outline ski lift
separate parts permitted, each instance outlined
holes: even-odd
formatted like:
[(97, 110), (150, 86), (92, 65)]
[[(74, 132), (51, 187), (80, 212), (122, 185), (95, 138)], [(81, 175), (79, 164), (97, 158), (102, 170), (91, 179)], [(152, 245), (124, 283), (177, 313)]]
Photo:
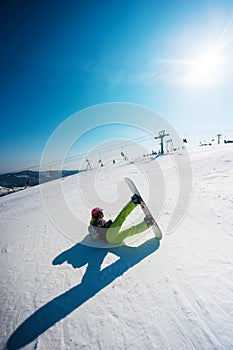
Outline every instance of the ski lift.
[(86, 167), (86, 171), (89, 167), (91, 171), (92, 169), (92, 168), (89, 160), (86, 158), (87, 166)]
[(123, 160), (128, 160), (128, 159), (127, 155), (124, 154), (123, 149), (122, 147), (121, 154), (121, 156), (125, 159)]

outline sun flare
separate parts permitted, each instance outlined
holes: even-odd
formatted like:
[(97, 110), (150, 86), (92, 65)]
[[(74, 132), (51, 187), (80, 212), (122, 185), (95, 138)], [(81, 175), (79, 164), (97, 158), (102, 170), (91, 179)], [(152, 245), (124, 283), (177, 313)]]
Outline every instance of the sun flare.
[(197, 59), (195, 63), (195, 68), (197, 73), (202, 74), (207, 74), (212, 73), (219, 67), (220, 63), (220, 58), (217, 52), (208, 52), (198, 58)]
[(174, 82), (179, 85), (196, 86), (212, 86), (221, 83), (224, 73), (226, 66), (225, 58), (221, 52), (216, 49), (209, 48), (204, 50), (201, 54), (197, 54), (195, 58), (188, 60), (183, 60), (173, 61), (173, 63), (176, 67), (174, 78)]
[(193, 62), (192, 67), (190, 71), (190, 77), (193, 82), (205, 83), (207, 84), (215, 80), (218, 76), (220, 72), (222, 62), (220, 54), (215, 50), (208, 50), (208, 51), (197, 57)]
[(212, 86), (218, 84), (222, 82), (228, 67), (226, 57), (222, 51), (215, 48), (208, 48), (202, 49), (200, 47), (196, 56), (193, 52), (193, 57), (190, 57), (190, 59), (171, 59), (159, 61), (170, 66), (169, 72), (170, 80), (173, 84), (187, 86), (192, 86), (196, 87), (200, 86)]

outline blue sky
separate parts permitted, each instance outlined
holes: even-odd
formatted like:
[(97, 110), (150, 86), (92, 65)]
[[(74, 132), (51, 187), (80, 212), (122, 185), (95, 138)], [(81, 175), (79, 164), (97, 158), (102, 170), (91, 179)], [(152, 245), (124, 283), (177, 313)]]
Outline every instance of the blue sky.
[(0, 172), (21, 169), (38, 164), (46, 142), (57, 127), (72, 114), (97, 104), (113, 102), (127, 102), (142, 105), (160, 113), (180, 134), (197, 143), (220, 132), (228, 138), (233, 138), (233, 104), (232, 100), (233, 76), (232, 66), (233, 54), (233, 2), (229, 0), (161, 1), (120, 1), (39, 0), (4, 1), (1, 10), (1, 113), (1, 163)]

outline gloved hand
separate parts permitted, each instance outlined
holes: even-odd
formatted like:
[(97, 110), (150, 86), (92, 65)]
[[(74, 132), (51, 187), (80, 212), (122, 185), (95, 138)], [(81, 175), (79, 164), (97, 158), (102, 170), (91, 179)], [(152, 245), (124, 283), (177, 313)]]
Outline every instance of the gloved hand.
[(109, 228), (111, 226), (112, 222), (112, 220), (108, 220), (106, 223), (106, 228)]

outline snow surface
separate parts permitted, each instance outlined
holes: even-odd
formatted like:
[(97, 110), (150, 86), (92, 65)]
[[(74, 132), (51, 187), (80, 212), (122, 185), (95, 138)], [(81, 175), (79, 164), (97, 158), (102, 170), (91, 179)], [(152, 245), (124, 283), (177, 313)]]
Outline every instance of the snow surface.
[[(153, 161), (149, 158), (133, 163), (121, 163), (66, 178), (48, 183), (0, 198), (1, 218), (0, 253), (1, 273), (0, 312), (0, 349), (102, 349), (218, 349), (233, 350), (233, 223), (232, 219), (233, 205), (233, 145), (212, 146), (192, 149), (189, 154), (193, 172), (193, 188), (190, 204), (180, 225), (170, 234), (165, 234), (177, 197), (177, 186), (174, 180), (175, 168), (170, 156), (160, 157)], [(119, 247), (97, 248), (84, 245), (87, 241), (85, 227), (89, 219), (89, 209), (97, 204), (97, 197), (105, 208), (106, 218), (114, 218), (131, 195), (121, 180), (125, 175), (132, 178), (145, 198), (149, 198), (149, 205), (163, 231), (163, 239), (157, 243), (150, 231)], [(166, 171), (164, 176), (165, 192), (159, 191), (156, 173), (158, 164)], [(141, 211), (137, 207), (126, 225), (130, 225), (140, 219)], [(74, 227), (76, 220), (68, 217), (67, 205), (76, 218), (82, 216), (83, 223)], [(154, 186), (145, 186), (145, 177), (154, 179)], [(62, 184), (65, 201), (56, 189)], [(149, 196), (148, 189), (153, 192), (155, 187), (155, 195)], [(58, 217), (58, 222), (54, 222), (54, 215)], [(97, 194), (93, 194), (94, 187)]]

